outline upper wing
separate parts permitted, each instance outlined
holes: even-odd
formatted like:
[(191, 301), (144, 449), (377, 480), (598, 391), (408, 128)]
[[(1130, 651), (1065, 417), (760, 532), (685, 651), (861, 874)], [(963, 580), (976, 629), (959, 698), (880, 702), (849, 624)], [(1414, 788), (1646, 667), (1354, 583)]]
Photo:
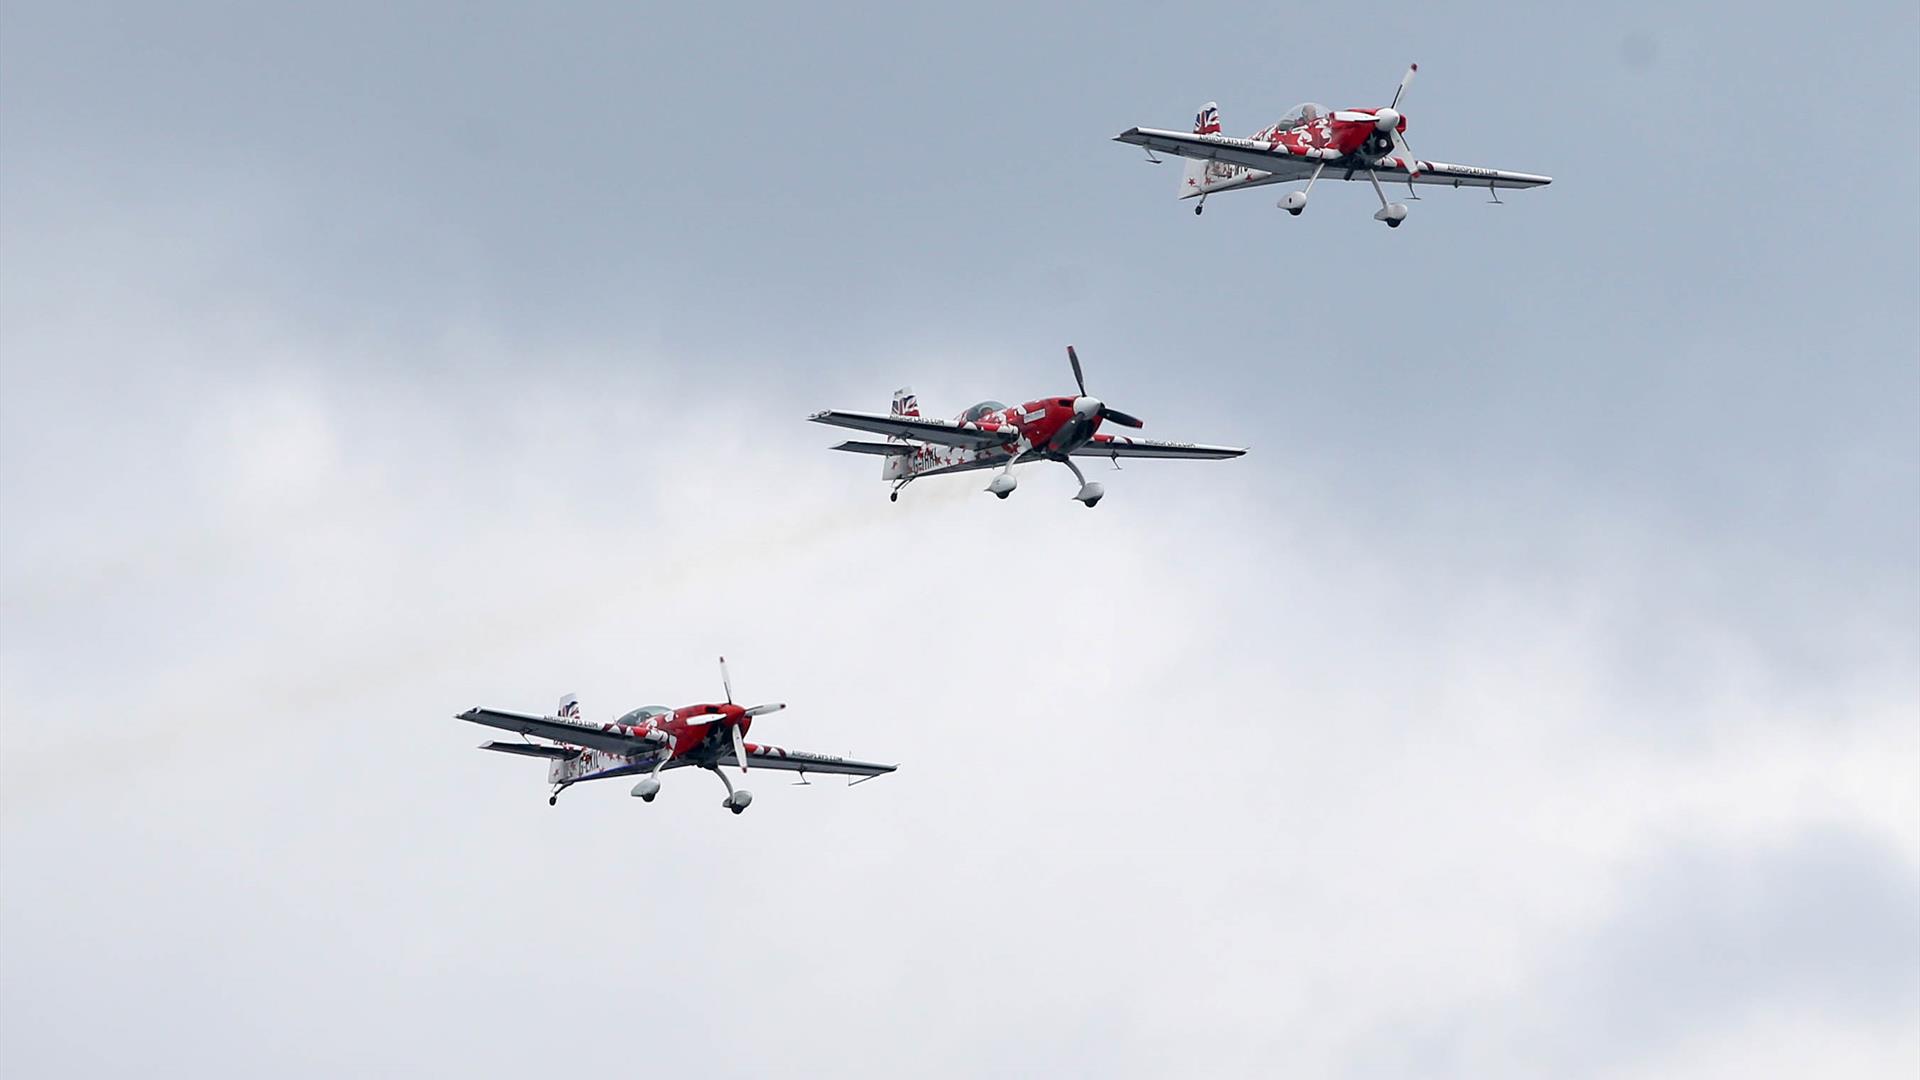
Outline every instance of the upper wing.
[[(896, 771), (897, 766), (866, 762), (833, 756), (786, 750), (782, 748), (748, 743), (747, 748), (749, 769), (757, 768), (808, 773), (839, 774), (872, 777)], [(737, 760), (729, 747), (721, 755), (716, 764), (738, 766)]]
[(1019, 433), (1010, 427), (984, 426), (968, 422), (946, 421), (920, 417), (826, 410), (809, 417), (810, 421), (879, 434), (972, 449), (1000, 446), (1017, 441)]
[(1246, 453), (1246, 449), (1230, 447), (1139, 439), (1102, 433), (1095, 435), (1091, 441), (1072, 451), (1070, 456), (1191, 459), (1221, 459), (1237, 457)]
[[(1323, 152), (1312, 148), (1296, 149), (1284, 143), (1152, 129), (1131, 128), (1117, 136), (1115, 140), (1186, 158), (1219, 161), (1273, 173), (1274, 177), (1261, 183), (1308, 178), (1321, 161)], [(1411, 178), (1413, 183), (1460, 187), (1526, 188), (1547, 185), (1552, 178), (1540, 175), (1441, 162), (1419, 161), (1420, 171)], [(1390, 157), (1373, 165), (1374, 173), (1405, 184), (1409, 171), (1398, 157)], [(1365, 167), (1329, 167), (1322, 178), (1355, 179), (1366, 177)]]
[(457, 715), (457, 719), (516, 733), (623, 755), (631, 755), (648, 752), (659, 748), (655, 742), (618, 731), (551, 717), (541, 717), (481, 708), (475, 708)]

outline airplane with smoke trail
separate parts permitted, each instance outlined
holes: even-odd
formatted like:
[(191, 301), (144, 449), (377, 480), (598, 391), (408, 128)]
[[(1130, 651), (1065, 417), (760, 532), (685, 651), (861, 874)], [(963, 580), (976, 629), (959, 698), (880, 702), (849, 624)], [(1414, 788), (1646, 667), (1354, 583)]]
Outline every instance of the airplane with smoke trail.
[(734, 703), (725, 657), (719, 661), (727, 701), (671, 708), (655, 705), (639, 707), (604, 725), (582, 721), (578, 698), (570, 693), (562, 698), (555, 716), (539, 716), (482, 708), (469, 709), (455, 718), (521, 735), (521, 742), (489, 741), (481, 749), (548, 760), (549, 806), (568, 786), (585, 781), (644, 774), (629, 793), (650, 804), (661, 790), (660, 772), (695, 766), (715, 773), (727, 790), (722, 806), (738, 816), (754, 799), (750, 790), (736, 789), (722, 769), (737, 766), (744, 776), (750, 768), (799, 773), (799, 784), (808, 785), (807, 774), (859, 776), (850, 785), (897, 770), (895, 766), (797, 751), (745, 741), (754, 718), (785, 709), (783, 702), (744, 707)]

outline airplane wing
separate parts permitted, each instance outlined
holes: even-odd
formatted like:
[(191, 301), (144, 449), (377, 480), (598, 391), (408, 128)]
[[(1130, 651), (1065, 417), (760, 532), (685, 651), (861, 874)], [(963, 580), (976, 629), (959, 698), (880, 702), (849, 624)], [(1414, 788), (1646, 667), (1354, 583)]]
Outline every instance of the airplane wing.
[[(767, 769), (805, 773), (834, 774), (873, 777), (896, 771), (898, 765), (885, 765), (826, 755), (821, 755), (750, 743), (747, 747), (749, 769)], [(738, 762), (729, 747), (715, 763), (724, 766), (737, 766)]]
[(884, 435), (971, 449), (979, 449), (1004, 445), (1017, 441), (1019, 433), (1011, 428), (983, 427), (970, 422), (943, 421), (929, 418), (827, 410), (810, 416), (810, 421)]
[[(481, 708), (475, 708), (456, 715), (458, 719), (523, 735), (530, 735), (577, 746), (625, 755), (644, 753), (658, 749), (660, 743), (592, 725), (549, 717), (541, 717)], [(502, 744), (490, 744), (485, 748), (496, 749)]]
[(490, 741), (480, 745), (480, 749), (541, 758), (568, 760), (578, 757), (582, 752), (579, 748), (547, 746), (525, 743), (517, 743)]
[[(1298, 151), (1284, 144), (1238, 138), (1154, 129), (1132, 128), (1116, 136), (1116, 141), (1142, 146), (1154, 151), (1203, 160), (1216, 160), (1272, 173), (1274, 177), (1260, 183), (1307, 179), (1321, 160), (1316, 150)], [(1550, 184), (1549, 176), (1422, 160), (1419, 173), (1412, 177), (1412, 183), (1441, 186), (1487, 188), (1528, 188)], [(1408, 180), (1408, 170), (1396, 156), (1373, 165), (1373, 171), (1383, 179), (1405, 184)], [(1329, 163), (1322, 179), (1366, 179), (1366, 169)]]
[(915, 448), (909, 445), (896, 442), (888, 443), (875, 443), (850, 440), (830, 447), (834, 450), (880, 456), (893, 456), (912, 453)]
[(1094, 436), (1092, 441), (1072, 451), (1073, 457), (1198, 459), (1226, 459), (1243, 455), (1247, 449), (1229, 447), (1139, 439), (1102, 433)]
[(1275, 174), (1262, 183), (1271, 183), (1308, 178), (1319, 161), (1319, 157), (1294, 154), (1285, 145), (1231, 137), (1152, 129), (1132, 128), (1116, 136), (1116, 141), (1142, 146), (1150, 150), (1189, 158), (1220, 161)]

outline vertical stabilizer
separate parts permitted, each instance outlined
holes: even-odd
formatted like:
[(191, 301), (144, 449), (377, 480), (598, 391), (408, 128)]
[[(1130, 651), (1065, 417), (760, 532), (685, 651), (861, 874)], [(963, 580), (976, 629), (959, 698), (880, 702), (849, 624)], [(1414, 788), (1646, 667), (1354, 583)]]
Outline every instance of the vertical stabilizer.
[[(1271, 174), (1241, 166), (1210, 160), (1186, 158), (1179, 194), (1179, 198), (1203, 197), (1212, 191), (1242, 185)], [(1194, 120), (1193, 133), (1197, 135), (1222, 135), (1219, 109), (1215, 102), (1208, 102), (1199, 109)]]
[[(883, 481), (900, 481), (910, 473), (909, 455), (911, 448), (903, 442), (900, 454), (887, 456), (883, 463)], [(894, 393), (890, 413), (895, 416), (916, 417), (920, 416), (917, 398), (911, 387), (902, 387)], [(889, 436), (888, 442), (900, 441), (896, 436)]]

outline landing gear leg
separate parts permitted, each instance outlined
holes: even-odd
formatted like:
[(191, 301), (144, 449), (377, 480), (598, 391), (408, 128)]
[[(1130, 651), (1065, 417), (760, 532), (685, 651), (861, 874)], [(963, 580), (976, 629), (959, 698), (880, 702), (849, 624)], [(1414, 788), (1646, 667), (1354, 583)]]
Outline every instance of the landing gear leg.
[(569, 784), (564, 783), (554, 785), (550, 794), (548, 802), (550, 806), (556, 805), (558, 795), (564, 791)]
[(1081, 486), (1074, 498), (1090, 508), (1094, 507), (1104, 495), (1103, 486), (1096, 482), (1089, 482), (1071, 458), (1063, 456), (1059, 459), (1072, 471)]
[(641, 798), (644, 802), (651, 803), (657, 795), (661, 786), (656, 775), (672, 757), (672, 750), (670, 745), (669, 749), (663, 752), (658, 762), (645, 778), (635, 784), (630, 793), (634, 797)]
[(1382, 209), (1374, 215), (1376, 219), (1385, 222), (1389, 227), (1398, 228), (1407, 215), (1407, 209), (1403, 204), (1389, 203), (1380, 184), (1376, 173), (1370, 167), (1367, 171), (1370, 180), (1382, 204)]
[(1016, 449), (1009, 457), (1004, 467), (989, 484), (986, 490), (1003, 500), (1010, 496), (1017, 486), (1017, 480), (1012, 473), (1013, 466), (1020, 459), (1020, 452)]
[(1291, 192), (1280, 200), (1278, 207), (1287, 210), (1292, 216), (1299, 216), (1304, 210), (1312, 187), (1326, 165), (1326, 160), (1322, 159), (1317, 165), (1305, 188), (1298, 192)]
[(893, 489), (889, 497), (892, 502), (898, 501), (901, 490), (911, 482), (913, 478), (911, 475), (895, 482)]
[(1203, 194), (1199, 198), (1199, 202), (1195, 205), (1194, 212), (1196, 215), (1200, 215), (1204, 208), (1204, 202), (1207, 195)]
[(742, 813), (752, 801), (752, 796), (750, 792), (744, 789), (736, 791), (724, 772), (718, 766), (705, 766), (721, 779), (727, 790), (727, 796), (723, 801), (722, 805), (736, 815)]

